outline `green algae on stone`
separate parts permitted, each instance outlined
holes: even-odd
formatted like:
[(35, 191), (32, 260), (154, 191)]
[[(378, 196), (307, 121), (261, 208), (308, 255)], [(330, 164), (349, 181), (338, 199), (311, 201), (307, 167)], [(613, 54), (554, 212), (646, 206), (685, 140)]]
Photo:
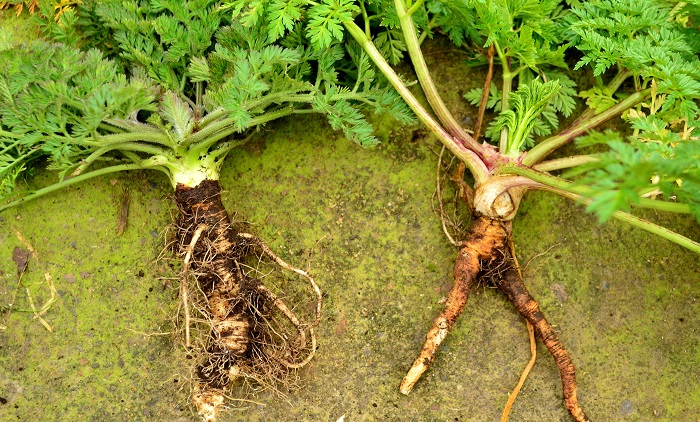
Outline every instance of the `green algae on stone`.
[[(306, 386), (283, 399), (264, 393), (222, 415), (222, 421), (335, 421), (344, 414), (346, 421), (496, 421), (530, 354), (525, 324), (500, 293), (488, 288), (477, 288), (433, 367), (408, 398), (398, 393), (398, 384), (414, 358), (450, 284), (455, 251), (446, 239), (431, 204), (439, 146), (431, 140), (414, 139), (414, 128), (380, 127), (383, 144), (372, 150), (361, 149), (331, 131), (321, 119), (296, 118), (267, 126), (253, 143), (229, 157), (221, 177), (225, 205), (288, 262), (311, 271), (326, 295), (317, 356), (301, 374)], [(12, 248), (21, 245), (11, 229), (17, 228), (39, 252), (39, 265), (32, 262), (22, 281), (30, 285), (37, 300), (49, 297), (42, 286), (44, 270), (52, 275), (60, 297), (45, 316), (55, 331), (49, 334), (29, 313), (13, 313), (0, 337), (0, 396), (9, 402), (0, 405), (0, 421), (123, 420), (196, 421), (188, 406), (187, 355), (174, 339), (171, 319), (178, 305), (177, 286), (166, 282), (178, 273), (165, 262), (154, 263), (164, 243), (159, 236), (177, 211), (168, 197), (167, 181), (156, 173), (129, 173), (117, 177), (117, 187), (107, 178), (97, 179), (0, 214), (0, 299), (4, 302), (17, 283)], [(582, 405), (595, 421), (677, 421), (700, 419), (700, 311), (700, 267), (697, 256), (664, 240), (616, 222), (600, 225), (573, 203), (548, 193), (530, 193), (525, 197), (514, 225), (514, 239), (527, 284), (557, 329), (577, 365)], [(569, 420), (561, 401), (559, 373), (540, 343), (538, 360), (511, 411), (511, 420)], [(122, 237), (115, 237), (119, 184), (131, 184), (129, 226)], [(647, 215), (696, 238), (700, 232), (692, 219)], [(55, 174), (41, 173), (30, 186), (45, 185)], [(557, 283), (568, 295), (562, 302), (551, 288)], [(18, 302), (26, 308), (26, 299), (19, 291)], [(470, 70), (455, 65), (456, 75)]]
[[(287, 261), (311, 270), (327, 297), (319, 338), (319, 350), (311, 367), (301, 373), (307, 386), (283, 399), (265, 394), (253, 398), (264, 406), (241, 402), (241, 408), (222, 415), (222, 420), (335, 420), (344, 414), (349, 421), (392, 420), (445, 420), (484, 421), (497, 419), (529, 356), (527, 335), (523, 322), (502, 296), (489, 288), (477, 289), (431, 372), (408, 398), (398, 393), (398, 385), (449, 285), (455, 250), (447, 242), (430, 203), (437, 159), (430, 141), (415, 144), (419, 158), (394, 153), (412, 138), (407, 135), (390, 137), (376, 150), (364, 150), (333, 134), (320, 119), (285, 120), (245, 150), (234, 152), (223, 171), (224, 203)], [(173, 277), (176, 271), (153, 263), (163, 242), (153, 236), (165, 228), (175, 210), (167, 198), (165, 180), (152, 173), (127, 173), (117, 183), (133, 182), (129, 229), (118, 239), (113, 234), (118, 208), (111, 196), (119, 190), (104, 178), (2, 213), (0, 262), (5, 290), (17, 283), (10, 251), (19, 244), (11, 230), (15, 227), (40, 251), (40, 269), (32, 263), (25, 280), (42, 280), (44, 270), (52, 272), (60, 297), (46, 316), (56, 332), (50, 335), (30, 314), (13, 314), (7, 331), (1, 333), (0, 366), (3, 398), (21, 389), (12, 404), (0, 406), (0, 420), (62, 420), (63, 415), (86, 420), (195, 420), (187, 405), (187, 384), (176, 362), (186, 362), (185, 351), (177, 347), (172, 336), (142, 335), (173, 331), (170, 319), (177, 305), (177, 292), (157, 277)], [(576, 205), (546, 193), (528, 194), (513, 229), (527, 283), (552, 319), (579, 368), (582, 401), (594, 420), (691, 420), (698, 417), (700, 378), (691, 370), (700, 364), (698, 324), (700, 316), (700, 269), (695, 256), (675, 245), (615, 222), (601, 226)], [(566, 420), (556, 367), (540, 345), (540, 356), (513, 409), (512, 420)], [(550, 288), (555, 282), (564, 286), (569, 300), (560, 304)], [(689, 220), (673, 218), (667, 222), (680, 229), (697, 230)], [(620, 416), (620, 405), (626, 399), (635, 405), (630, 416)], [(67, 273), (77, 276), (73, 284), (64, 280)]]

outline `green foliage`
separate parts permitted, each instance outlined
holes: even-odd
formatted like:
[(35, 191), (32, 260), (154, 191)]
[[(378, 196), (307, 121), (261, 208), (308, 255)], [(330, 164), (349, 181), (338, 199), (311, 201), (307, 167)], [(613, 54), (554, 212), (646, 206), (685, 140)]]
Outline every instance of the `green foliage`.
[(571, 15), (567, 17), (567, 37), (584, 55), (574, 69), (580, 68), (585, 65), (591, 65), (594, 69), (594, 75), (599, 75), (615, 65), (640, 71), (657, 61), (665, 61), (674, 53), (690, 53), (681, 33), (674, 28), (674, 24), (670, 19), (670, 6), (654, 0), (606, 0), (600, 1), (583, 2), (572, 9)]
[[(504, 173), (529, 174), (540, 183), (551, 183), (551, 188), (566, 189), (571, 184), (554, 176), (539, 177), (530, 169), (512, 170), (519, 166), (531, 166), (575, 138), (624, 112), (633, 136), (625, 137), (612, 133), (590, 133), (586, 139), (602, 144), (606, 152), (598, 156), (571, 157), (549, 163), (542, 168), (575, 168), (561, 177), (578, 178), (576, 192), (585, 194), (592, 200), (589, 210), (596, 212), (604, 220), (634, 204), (653, 207), (645, 196), (681, 201), (688, 205), (662, 204), (663, 209), (686, 212), (688, 208), (697, 215), (699, 206), (697, 139), (692, 134), (697, 124), (700, 87), (700, 37), (697, 1), (668, 3), (660, 0), (593, 0), (585, 2), (552, 0), (441, 0), (407, 1), (396, 7), (391, 0), (360, 0), (355, 3), (360, 10), (359, 15), (339, 19), (372, 56), (406, 98), (411, 96), (402, 80), (386, 66), (398, 64), (410, 46), (416, 54), (422, 41), (438, 32), (446, 34), (457, 46), (470, 48), (471, 64), (479, 67), (492, 61), (497, 68), (485, 106), (499, 114), (488, 125), (486, 136), (498, 141), (497, 157), (488, 149), (469, 139), (455, 139), (434, 131), (445, 145), (456, 151), (465, 146), (477, 155), (492, 158), (478, 159), (465, 154), (461, 156), (480, 184), (490, 177), (492, 167), (511, 166)], [(444, 105), (435, 98), (429, 71), (420, 60), (412, 60), (434, 112), (446, 132), (459, 132)], [(587, 105), (568, 128), (560, 130), (560, 118), (570, 118), (576, 110), (576, 95), (585, 100)], [(329, 8), (315, 6), (306, 9), (313, 20), (321, 21), (334, 19)], [(483, 89), (473, 89), (464, 96), (474, 106), (481, 104)], [(314, 48), (325, 48), (329, 39), (340, 39), (342, 35), (334, 33), (323, 41), (312, 39)], [(438, 122), (426, 114), (421, 117), (432, 125)], [(576, 63), (567, 63), (572, 57), (580, 57)], [(582, 85), (577, 95), (575, 80)], [(414, 104), (414, 109), (423, 114), (422, 108)], [(693, 242), (677, 242), (690, 247)], [(587, 65), (593, 70), (585, 74)]]
[(141, 81), (128, 81), (124, 75), (117, 72), (114, 63), (103, 59), (101, 53), (95, 50), (84, 52), (59, 44), (35, 43), (29, 47), (9, 49), (0, 53), (0, 62), (6, 74), (0, 77), (0, 114), (2, 126), (3, 160), (2, 174), (4, 187), (9, 187), (20, 171), (41, 153), (50, 155), (55, 166), (64, 167), (65, 171), (95, 144), (94, 136), (104, 120), (116, 117), (127, 117), (141, 110), (155, 110), (155, 91), (150, 85)]
[[(239, 15), (233, 22), (231, 12), (210, 0), (88, 1), (63, 15), (57, 22), (38, 17), (44, 37), (63, 43), (38, 42), (25, 45), (8, 45), (0, 54), (0, 67), (6, 70), (0, 78), (0, 181), (2, 190), (9, 194), (18, 175), (43, 155), (49, 157), (49, 166), (60, 171), (60, 178), (69, 184), (71, 177), (135, 168), (151, 168), (165, 171), (175, 183), (194, 172), (215, 178), (227, 152), (245, 139), (245, 133), (267, 122), (289, 114), (316, 112), (327, 114), (331, 124), (359, 144), (372, 145), (377, 142), (361, 111), (369, 106), (373, 111), (394, 113), (402, 122), (410, 119), (407, 108), (381, 78), (377, 78), (364, 53), (357, 48), (333, 42), (323, 51), (312, 50), (295, 9), (301, 2), (250, 2), (228, 5)], [(318, 29), (332, 31), (332, 24)]]
[(307, 32), (312, 44), (320, 48), (326, 48), (335, 40), (342, 41), (343, 37), (343, 33), (342, 22), (351, 19), (359, 12), (359, 8), (353, 4), (353, 0), (322, 0), (310, 10), (310, 15)]
[(670, 122), (660, 117), (658, 112), (664, 97), (653, 96), (653, 101), (629, 112), (626, 117), (634, 133), (626, 138), (615, 132), (607, 131), (603, 133), (595, 132), (578, 140), (580, 146), (606, 144), (610, 151), (596, 155), (599, 160), (577, 169), (577, 173), (585, 173), (579, 182), (591, 187), (589, 195), (592, 199), (588, 209), (597, 213), (603, 221), (609, 219), (615, 210), (628, 210), (630, 205), (638, 204), (641, 197), (657, 197), (688, 204), (693, 215), (700, 221), (700, 138), (692, 133), (697, 130), (698, 121), (688, 121), (683, 119)]
[(517, 91), (510, 95), (510, 108), (503, 111), (495, 122), (491, 131), (498, 133), (504, 128), (508, 129), (509, 136), (506, 148), (503, 152), (507, 155), (516, 155), (525, 148), (533, 144), (532, 132), (538, 130), (544, 135), (548, 130), (540, 118), (550, 104), (552, 98), (559, 91), (560, 85), (556, 80), (542, 83), (534, 79), (530, 85), (522, 84)]
[[(489, 90), (489, 95), (487, 100), (486, 109), (501, 110), (501, 96), (499, 92), (498, 87), (495, 82), (491, 82)], [(474, 88), (464, 95), (464, 97), (468, 102), (474, 106), (478, 106), (480, 105), (483, 93), (483, 88)]]
[[(545, 136), (550, 134), (559, 127), (559, 114), (569, 118), (575, 107), (575, 83), (564, 73), (554, 70), (549, 70), (545, 75), (550, 84), (555, 83), (559, 87), (551, 93), (543, 109), (537, 108), (529, 129), (525, 138), (514, 139), (515, 133), (506, 122), (513, 118), (518, 112), (516, 107), (522, 107), (522, 98), (521, 94), (530, 97), (532, 93), (540, 90), (535, 79), (529, 80), (525, 79), (532, 73), (523, 72), (518, 90), (509, 97), (509, 108), (501, 113), (498, 118), (490, 122), (485, 135), (495, 142), (501, 137), (501, 130), (505, 127), (509, 129), (508, 144), (516, 147), (509, 152), (513, 153), (522, 151), (527, 147), (532, 147), (535, 143), (535, 136)], [(492, 82), (487, 101), (486, 108), (501, 111), (502, 95), (496, 84)], [(480, 105), (483, 88), (476, 88), (465, 94), (465, 99), (475, 106)]]
[[(590, 195), (592, 201), (588, 209), (597, 213), (602, 220), (608, 220), (615, 210), (627, 210), (631, 205), (638, 204), (641, 196), (659, 197), (668, 200), (677, 200), (690, 205), (691, 212), (700, 220), (700, 172), (698, 168), (700, 144), (693, 132), (697, 126), (700, 95), (700, 63), (697, 58), (700, 37), (696, 29), (689, 30), (688, 11), (693, 8), (677, 7), (657, 1), (608, 0), (583, 3), (572, 9), (568, 24), (567, 37), (584, 55), (574, 69), (590, 65), (595, 75), (601, 75), (612, 69), (630, 74), (638, 88), (651, 88), (649, 101), (629, 111), (625, 117), (634, 133), (626, 137), (608, 132), (604, 136), (593, 134), (579, 141), (580, 146), (598, 142), (607, 145), (609, 152), (598, 155), (599, 160), (576, 171), (585, 175), (581, 181), (591, 187)], [(595, 112), (602, 112), (618, 102), (618, 87), (606, 87), (600, 83), (579, 94)]]
[[(653, 0), (592, 0), (564, 8), (556, 2), (521, 1), (469, 1), (479, 19), (478, 29), (484, 46), (494, 43), (501, 66), (518, 78), (518, 90), (507, 96), (493, 85), (486, 106), (499, 112), (505, 99), (507, 106), (488, 127), (486, 133), (493, 140), (501, 139), (503, 128), (507, 132), (506, 153), (514, 154), (516, 144), (520, 149), (533, 146), (533, 135), (547, 136), (559, 127), (558, 114), (569, 117), (575, 109), (575, 84), (566, 73), (550, 66), (565, 68), (563, 52), (566, 47), (576, 47), (583, 55), (573, 69), (581, 71), (586, 65), (593, 68), (593, 83), (578, 93), (593, 113), (588, 117), (605, 112), (626, 97), (623, 81), (631, 79), (637, 90), (651, 87), (651, 103), (640, 105), (625, 116), (635, 135), (627, 138), (610, 133), (589, 135), (580, 145), (595, 142), (607, 145), (608, 151), (598, 157), (598, 161), (572, 170), (567, 175), (585, 175), (578, 182), (591, 188), (586, 191), (592, 200), (588, 208), (607, 221), (615, 210), (627, 210), (649, 192), (656, 192), (655, 197), (678, 200), (689, 204), (696, 215), (700, 198), (697, 177), (697, 140), (691, 134), (696, 122), (700, 97), (700, 63), (697, 58), (700, 37), (697, 29), (689, 30), (693, 7), (677, 6)], [(534, 75), (543, 73), (547, 81), (558, 80), (560, 88), (545, 107), (527, 108), (525, 104), (537, 97)], [(481, 89), (470, 91), (465, 97), (474, 105), (481, 103)], [(603, 83), (603, 76), (610, 80), (609, 72), (618, 75), (608, 84)], [(645, 107), (653, 114), (643, 116)]]

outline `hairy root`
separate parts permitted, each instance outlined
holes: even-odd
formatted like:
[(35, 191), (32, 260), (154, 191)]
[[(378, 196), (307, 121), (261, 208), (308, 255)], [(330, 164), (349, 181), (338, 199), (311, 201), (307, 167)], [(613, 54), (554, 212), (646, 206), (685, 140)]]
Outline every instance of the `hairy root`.
[[(175, 232), (178, 239), (176, 252), (184, 261), (181, 277), (180, 295), (183, 304), (185, 328), (185, 346), (194, 354), (199, 354), (196, 371), (198, 379), (192, 391), (192, 401), (203, 419), (212, 422), (226, 401), (225, 391), (236, 381), (251, 382), (274, 390), (281, 388), (289, 389), (296, 384), (296, 370), (308, 364), (316, 350), (315, 328), (321, 320), (322, 295), (317, 285), (307, 272), (291, 266), (275, 255), (260, 239), (241, 231), (241, 225), (232, 224), (220, 200), (220, 189), (216, 181), (206, 181), (195, 188), (178, 188), (176, 193), (180, 216)], [(308, 317), (301, 318), (276, 293), (263, 283), (261, 270), (252, 266), (267, 266), (266, 261), (305, 277), (314, 291), (315, 301), (310, 323), (304, 322)], [(190, 337), (191, 327), (197, 332), (199, 339), (194, 347)]]

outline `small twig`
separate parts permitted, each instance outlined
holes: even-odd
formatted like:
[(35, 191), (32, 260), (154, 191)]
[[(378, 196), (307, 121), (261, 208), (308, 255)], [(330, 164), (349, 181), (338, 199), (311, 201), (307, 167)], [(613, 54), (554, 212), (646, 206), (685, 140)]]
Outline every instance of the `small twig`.
[(479, 111), (476, 124), (474, 130), (474, 139), (478, 141), (480, 134), (481, 129), (490, 92), (490, 85), (492, 80), (493, 72), (494, 50), (494, 46), (492, 43), (487, 50), (487, 55), (489, 64), (480, 104)]
[(121, 236), (125, 231), (127, 227), (128, 221), (128, 217), (130, 206), (130, 195), (128, 187), (123, 186), (119, 194), (118, 203), (118, 216), (117, 223), (115, 231), (117, 237)]
[(188, 274), (190, 261), (193, 253), (194, 248), (202, 233), (208, 226), (204, 224), (200, 224), (197, 228), (187, 248), (187, 251), (184, 260), (181, 275), (180, 292), (184, 309), (185, 327), (185, 342), (188, 349), (191, 347), (190, 336), (190, 317), (187, 282), (187, 276)]
[[(50, 290), (51, 297), (38, 310), (34, 302), (31, 293), (28, 287), (25, 287), (25, 289), (30, 307), (35, 319), (38, 319), (41, 324), (50, 332), (53, 332), (52, 328), (42, 316), (48, 311), (57, 299), (57, 292), (52, 280), (51, 275), (47, 272), (45, 272), (45, 278)], [(28, 249), (37, 264), (38, 262), (38, 254), (36, 250), (22, 234), (14, 227), (13, 231), (22, 244)], [(26, 264), (19, 275), (17, 285), (11, 302), (8, 311), (8, 320), (16, 299), (17, 293), (21, 284), (22, 278), (27, 269)], [(3, 324), (2, 329), (6, 328)]]
[[(25, 268), (18, 276), (18, 280), (10, 302), (7, 307), (8, 309), (6, 315), (6, 319), (9, 324), (9, 322), (10, 316), (12, 312), (12, 309), (14, 305), (16, 300), (17, 294), (21, 285), (22, 278), (24, 274), (26, 271), (26, 266)], [(5, 325), (3, 325), (3, 329), (7, 329)]]

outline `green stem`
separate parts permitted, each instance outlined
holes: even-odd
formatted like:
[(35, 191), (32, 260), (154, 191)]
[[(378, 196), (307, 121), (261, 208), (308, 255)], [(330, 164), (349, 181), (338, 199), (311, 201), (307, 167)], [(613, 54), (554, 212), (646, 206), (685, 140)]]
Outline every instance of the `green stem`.
[[(415, 28), (412, 17), (405, 9), (404, 5), (402, 0), (395, 0), (395, 5), (399, 18), (407, 49), (422, 89), (430, 105), (440, 121), (448, 132), (462, 142), (470, 149), (482, 157), (485, 153), (484, 148), (466, 132), (448, 110), (440, 96), (429, 72), (420, 48), (420, 43), (417, 37)], [(417, 2), (412, 8), (416, 6)]]
[(485, 180), (488, 174), (488, 170), (477, 154), (468, 148), (443, 129), (441, 125), (430, 115), (405, 85), (401, 79), (394, 71), (364, 32), (352, 21), (342, 22), (347, 30), (360, 45), (424, 125), (435, 134), (446, 147), (457, 157), (464, 162), (472, 173), (477, 183)]
[(417, 11), (419, 7), (423, 4), (424, 0), (418, 0), (406, 11), (406, 15), (409, 17), (410, 17)]
[[(625, 70), (619, 70), (615, 77), (605, 87), (605, 91), (612, 93), (616, 92), (625, 80), (631, 76), (632, 76), (632, 72)], [(594, 116), (595, 116), (595, 110), (591, 108), (587, 108), (575, 121), (571, 123), (569, 127), (571, 128), (575, 127), (584, 121)]]
[(632, 72), (628, 70), (620, 69), (614, 78), (610, 81), (606, 87), (606, 91), (607, 90), (612, 93), (616, 92), (625, 80), (631, 76), (632, 76)]
[(82, 173), (85, 169), (105, 154), (114, 150), (126, 151), (141, 152), (153, 155), (163, 155), (167, 154), (167, 151), (159, 147), (147, 144), (129, 143), (123, 144), (111, 144), (98, 149), (91, 154), (81, 162), (80, 166), (73, 172), (73, 176), (77, 176)]
[(107, 122), (103, 122), (98, 125), (98, 129), (101, 129), (105, 131), (108, 131), (114, 134), (115, 133), (123, 133), (123, 129), (119, 127), (113, 125)]
[(602, 112), (587, 119), (580, 121), (576, 126), (571, 126), (557, 135), (549, 138), (541, 142), (530, 150), (525, 156), (522, 163), (527, 166), (531, 166), (540, 161), (555, 150), (583, 134), (589, 130), (594, 128), (617, 115), (635, 106), (649, 97), (651, 90), (647, 89), (642, 91), (634, 93), (614, 106)]
[(101, 124), (107, 124), (113, 126), (113, 129), (106, 129), (114, 132), (143, 133), (162, 134), (164, 130), (160, 127), (156, 127), (150, 124), (131, 120), (130, 119), (112, 118), (104, 118)]
[(197, 81), (199, 82), (195, 82), (196, 92), (195, 99), (195, 103), (197, 108), (196, 110), (200, 109), (202, 105), (203, 95), (203, 85), (201, 81)]
[[(236, 129), (232, 119), (227, 119), (228, 123), (224, 125), (219, 126), (218, 130), (211, 133), (209, 137), (205, 138), (201, 141), (186, 142), (188, 145), (192, 145), (192, 147), (188, 148), (188, 155), (192, 156), (193, 154), (197, 157), (206, 152), (212, 146), (222, 139), (238, 131)], [(295, 111), (292, 107), (286, 107), (286, 108), (271, 112), (265, 114), (252, 119), (246, 129), (248, 129), (291, 114)], [(203, 131), (196, 134), (198, 135), (204, 132)]]
[[(578, 195), (589, 195), (592, 191), (591, 187), (580, 185), (575, 185), (571, 182), (549, 174), (543, 173), (534, 169), (513, 164), (507, 164), (498, 169), (497, 174), (513, 174), (526, 177), (537, 182), (557, 189), (563, 191)], [(686, 204), (656, 200), (645, 198), (639, 198), (637, 203), (632, 205), (639, 208), (645, 208), (668, 212), (690, 214), (690, 207)]]
[(213, 122), (200, 130), (200, 131), (193, 134), (187, 137), (182, 141), (181, 146), (189, 149), (190, 145), (203, 142), (218, 134), (222, 131), (226, 131), (228, 135), (236, 131), (233, 128), (235, 124), (235, 119), (231, 118), (225, 119)]
[[(500, 61), (502, 69), (502, 84), (501, 113), (509, 108), (509, 98), (512, 87), (512, 83), (514, 75), (510, 70), (508, 60), (499, 44), (495, 41), (492, 41)], [(501, 131), (499, 145), (499, 152), (505, 154), (508, 150), (508, 130), (505, 126)]]
[(15, 134), (11, 132), (3, 131), (5, 130), (0, 130), (0, 136), (9, 137), (17, 139), (19, 139), (23, 137), (20, 135)]
[(286, 91), (267, 95), (261, 99), (248, 102), (245, 104), (246, 109), (251, 110), (258, 108), (265, 108), (274, 103), (280, 104), (297, 102), (304, 103), (312, 103), (315, 97), (313, 94), (298, 94), (293, 91)]
[[(612, 215), (612, 217), (659, 236), (688, 249), (696, 253), (700, 253), (700, 243), (697, 242), (678, 233), (672, 231), (666, 228), (643, 219), (622, 211), (615, 211)], [(587, 204), (590, 200), (584, 199), (578, 194), (573, 193), (557, 189), (547, 189), (551, 191), (567, 198)]]
[(231, 150), (248, 142), (252, 138), (253, 134), (250, 134), (244, 138), (236, 140), (230, 141), (225, 142), (221, 144), (213, 151), (212, 151), (207, 155), (216, 161), (217, 160), (221, 161)]
[(4, 148), (0, 151), (0, 156), (4, 154), (8, 151), (14, 148), (22, 143), (22, 139), (17, 139), (11, 144)]
[(7, 204), (0, 206), (0, 212), (56, 191), (91, 178), (116, 172), (132, 170), (136, 170), (150, 168), (154, 168), (155, 166), (148, 164), (127, 164), (123, 165), (112, 166), (97, 170), (64, 180), (38, 190), (28, 195)]
[(371, 37), (370, 25), (370, 21), (364, 4), (364, 1), (359, 1), (365, 29), (365, 34), (368, 38)]
[(229, 111), (223, 108), (218, 108), (209, 113), (203, 117), (200, 121), (200, 130), (201, 130), (210, 124), (228, 115)]
[(129, 132), (127, 133), (117, 133), (96, 137), (94, 140), (86, 142), (98, 146), (107, 146), (109, 145), (126, 143), (136, 141), (148, 142), (164, 146), (173, 149), (173, 143), (166, 134), (162, 133), (136, 132)]
[(578, 166), (589, 163), (598, 161), (598, 158), (593, 155), (578, 155), (541, 162), (531, 167), (538, 171), (551, 171), (569, 168)]

